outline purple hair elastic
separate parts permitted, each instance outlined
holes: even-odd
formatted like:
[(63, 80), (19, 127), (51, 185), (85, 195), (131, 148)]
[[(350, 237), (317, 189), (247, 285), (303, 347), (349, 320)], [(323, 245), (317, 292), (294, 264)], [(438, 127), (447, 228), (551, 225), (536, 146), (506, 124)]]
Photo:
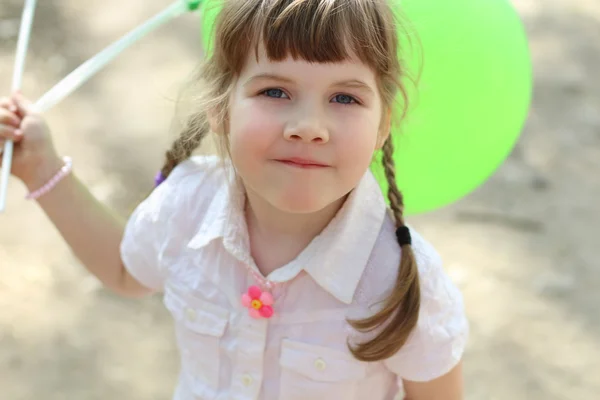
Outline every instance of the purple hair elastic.
[(154, 179), (155, 185), (155, 187), (157, 187), (162, 183), (164, 182), (166, 178), (162, 173), (162, 171), (159, 171), (156, 175)]

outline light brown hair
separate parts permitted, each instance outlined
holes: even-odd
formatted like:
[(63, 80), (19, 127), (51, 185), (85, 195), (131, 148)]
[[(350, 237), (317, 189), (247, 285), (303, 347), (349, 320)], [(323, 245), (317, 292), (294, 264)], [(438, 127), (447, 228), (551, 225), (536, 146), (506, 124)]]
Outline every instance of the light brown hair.
[[(269, 60), (280, 61), (289, 56), (311, 62), (327, 63), (345, 61), (352, 54), (375, 71), (384, 110), (401, 109), (399, 120), (403, 117), (408, 103), (407, 94), (402, 82), (407, 74), (400, 60), (398, 34), (403, 25), (397, 19), (388, 0), (224, 0), (215, 26), (213, 51), (196, 73), (190, 88), (196, 95), (194, 103), (195, 110), (187, 120), (183, 130), (167, 153), (162, 173), (165, 178), (178, 163), (190, 157), (210, 131), (209, 114), (220, 122), (219, 146), (222, 153), (227, 147), (227, 106), (231, 89), (253, 50), (258, 57), (259, 44), (263, 44)], [(402, 248), (398, 275), (393, 290), (383, 302), (380, 311), (366, 319), (348, 321), (357, 331), (377, 333), (372, 338), (349, 348), (356, 358), (363, 361), (378, 361), (389, 357), (400, 349), (417, 323), (420, 304), (420, 291), (417, 267), (411, 245), (405, 244)], [(388, 197), (397, 228), (405, 225), (403, 197), (396, 184), (391, 135), (383, 145), (382, 160), (389, 187)], [(395, 102), (399, 95), (403, 104), (396, 106)]]

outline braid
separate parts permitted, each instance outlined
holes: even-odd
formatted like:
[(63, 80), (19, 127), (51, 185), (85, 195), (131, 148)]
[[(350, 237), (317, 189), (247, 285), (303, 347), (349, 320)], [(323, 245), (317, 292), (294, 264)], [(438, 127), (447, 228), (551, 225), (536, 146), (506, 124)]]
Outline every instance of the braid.
[(210, 129), (206, 116), (202, 113), (191, 118), (186, 129), (184, 129), (180, 136), (174, 141), (171, 147), (165, 154), (165, 162), (160, 171), (163, 179), (166, 179), (172, 171), (177, 165), (191, 156), (194, 151), (199, 147), (202, 141), (207, 135)]
[(404, 226), (404, 220), (403, 215), (404, 209), (404, 201), (402, 193), (399, 190), (396, 181), (395, 167), (393, 159), (393, 152), (394, 150), (392, 140), (390, 137), (384, 144), (382, 149), (383, 153), (382, 163), (384, 168), (386, 178), (388, 185), (388, 197), (397, 227)]
[(377, 361), (388, 358), (397, 352), (406, 342), (410, 334), (417, 324), (420, 306), (420, 289), (417, 265), (411, 246), (410, 234), (404, 223), (403, 213), (404, 209), (403, 197), (397, 186), (395, 176), (395, 168), (393, 160), (393, 146), (391, 136), (383, 146), (383, 157), (382, 161), (389, 187), (388, 194), (397, 229), (396, 233), (399, 244), (402, 249), (399, 270), (393, 290), (388, 297), (384, 300), (382, 309), (374, 315), (362, 320), (350, 320), (349, 323), (360, 332), (370, 332), (376, 329), (381, 328), (377, 335), (371, 340), (359, 344), (354, 348), (349, 346), (350, 350), (356, 358), (362, 361)]

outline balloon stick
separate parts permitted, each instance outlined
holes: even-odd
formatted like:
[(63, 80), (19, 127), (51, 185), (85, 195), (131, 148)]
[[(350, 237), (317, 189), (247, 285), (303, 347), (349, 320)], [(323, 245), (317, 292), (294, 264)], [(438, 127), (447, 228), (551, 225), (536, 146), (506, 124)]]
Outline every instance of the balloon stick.
[(127, 34), (85, 62), (53, 87), (38, 100), (35, 104), (35, 108), (40, 112), (45, 112), (69, 95), (83, 84), (126, 49), (162, 25), (183, 14), (189, 10), (189, 3), (177, 1)]
[[(17, 45), (15, 64), (13, 73), (12, 88), (13, 92), (20, 90), (22, 83), (25, 62), (36, 4), (36, 0), (26, 0), (23, 11), (18, 40)], [(4, 211), (6, 203), (8, 181), (10, 174), (12, 162), (13, 148), (13, 141), (7, 140), (4, 145), (2, 165), (0, 181), (0, 213)]]
[[(82, 85), (122, 52), (145, 36), (169, 21), (189, 11), (194, 11), (198, 9), (203, 0), (178, 0), (171, 5), (106, 48), (84, 63), (53, 87), (38, 100), (34, 106), (37, 111), (42, 113), (50, 109)], [(17, 53), (17, 61), (15, 71), (15, 77), (13, 81), (13, 90), (19, 90), (23, 67), (23, 61), (27, 52), (27, 46), (35, 4), (35, 0), (28, 0), (23, 13), (23, 20)], [(4, 208), (13, 150), (13, 144), (10, 140), (5, 145), (2, 169), (2, 180), (0, 188), (0, 213)]]

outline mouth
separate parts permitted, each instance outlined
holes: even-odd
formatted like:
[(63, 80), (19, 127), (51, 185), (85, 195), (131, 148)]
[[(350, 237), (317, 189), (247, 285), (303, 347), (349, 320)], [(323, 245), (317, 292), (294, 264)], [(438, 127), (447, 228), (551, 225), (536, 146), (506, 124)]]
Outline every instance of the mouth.
[(331, 166), (313, 160), (298, 158), (290, 158), (286, 159), (278, 159), (274, 161), (284, 164), (292, 167), (304, 169), (309, 169), (326, 168)]

